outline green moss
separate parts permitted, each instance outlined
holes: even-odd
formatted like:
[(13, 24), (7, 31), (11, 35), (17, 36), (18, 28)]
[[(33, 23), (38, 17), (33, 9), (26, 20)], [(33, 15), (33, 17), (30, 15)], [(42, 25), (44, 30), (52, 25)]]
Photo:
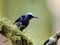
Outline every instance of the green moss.
[(8, 38), (6, 39), (10, 39), (13, 45), (33, 45), (33, 43), (28, 39), (29, 38), (25, 36), (16, 26), (12, 24), (10, 20), (7, 19), (9, 18), (7, 18), (2, 15), (0, 15), (0, 33), (4, 35), (6, 37)]

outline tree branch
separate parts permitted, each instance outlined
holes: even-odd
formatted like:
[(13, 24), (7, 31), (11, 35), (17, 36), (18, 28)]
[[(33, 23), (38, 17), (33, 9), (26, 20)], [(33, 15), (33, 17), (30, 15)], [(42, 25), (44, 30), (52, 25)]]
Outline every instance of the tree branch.
[(9, 18), (7, 18), (2, 15), (0, 15), (0, 33), (8, 39), (10, 39), (13, 45), (33, 45), (32, 41), (28, 39), (29, 38), (25, 36), (16, 26), (12, 24), (10, 20), (7, 19)]

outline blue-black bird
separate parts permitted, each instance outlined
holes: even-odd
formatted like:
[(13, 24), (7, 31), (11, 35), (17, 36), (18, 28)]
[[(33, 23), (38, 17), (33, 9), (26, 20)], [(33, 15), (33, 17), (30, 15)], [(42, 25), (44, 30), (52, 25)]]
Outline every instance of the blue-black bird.
[(14, 23), (22, 32), (29, 24), (29, 21), (33, 18), (39, 18), (32, 15), (34, 14), (30, 13), (27, 13), (23, 15), (17, 19)]
[(57, 43), (60, 37), (60, 33), (57, 33), (57, 34), (49, 38), (45, 41), (43, 45), (57, 45)]

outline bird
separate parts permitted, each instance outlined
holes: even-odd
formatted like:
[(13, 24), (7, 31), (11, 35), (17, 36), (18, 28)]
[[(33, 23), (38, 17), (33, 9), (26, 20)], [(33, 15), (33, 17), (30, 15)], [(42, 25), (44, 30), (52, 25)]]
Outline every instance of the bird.
[(34, 18), (39, 18), (34, 16), (33, 17), (33, 13), (27, 13), (23, 15), (18, 18), (13, 24), (14, 24), (21, 30), (19, 31), (23, 31), (29, 24), (30, 20)]
[(60, 33), (55, 34), (57, 35), (52, 36), (45, 41), (43, 45), (57, 45), (57, 43), (60, 37)]

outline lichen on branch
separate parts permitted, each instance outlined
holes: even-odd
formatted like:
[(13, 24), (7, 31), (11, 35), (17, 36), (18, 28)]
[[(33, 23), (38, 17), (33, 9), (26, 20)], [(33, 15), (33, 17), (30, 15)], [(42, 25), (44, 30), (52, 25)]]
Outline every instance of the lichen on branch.
[(10, 20), (2, 15), (0, 15), (0, 33), (8, 39), (10, 39), (13, 45), (33, 45), (32, 41), (29, 39), (27, 39), (29, 38), (25, 36), (16, 26), (17, 25), (13, 25)]

